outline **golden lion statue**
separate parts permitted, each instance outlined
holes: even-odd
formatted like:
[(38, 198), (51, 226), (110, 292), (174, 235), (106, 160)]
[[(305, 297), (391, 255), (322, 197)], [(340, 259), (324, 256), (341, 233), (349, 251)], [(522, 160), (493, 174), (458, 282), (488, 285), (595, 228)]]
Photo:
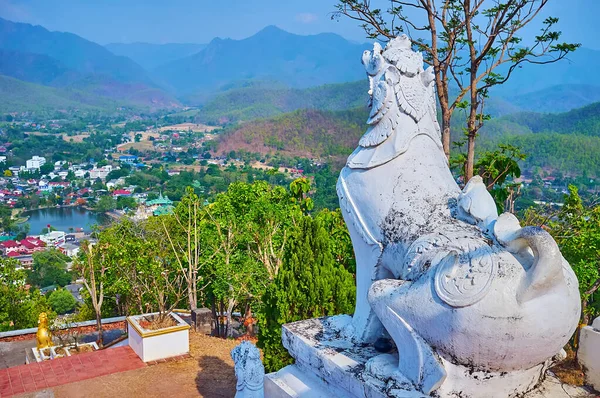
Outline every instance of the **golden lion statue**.
[(37, 349), (40, 350), (48, 347), (53, 346), (52, 340), (52, 336), (50, 331), (48, 328), (48, 318), (46, 313), (43, 312), (39, 314), (38, 326), (38, 330), (36, 334), (37, 342)]

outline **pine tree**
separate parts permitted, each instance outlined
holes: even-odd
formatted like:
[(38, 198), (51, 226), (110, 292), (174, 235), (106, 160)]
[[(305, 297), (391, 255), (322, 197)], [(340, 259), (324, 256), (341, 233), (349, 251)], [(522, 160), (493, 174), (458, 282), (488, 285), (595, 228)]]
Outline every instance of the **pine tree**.
[(336, 264), (332, 253), (330, 238), (320, 221), (307, 216), (302, 219), (290, 238), (284, 257), (282, 266), (274, 282), (268, 288), (263, 298), (264, 308), (259, 331), (259, 345), (264, 351), (264, 364), (267, 371), (275, 371), (291, 363), (292, 359), (281, 343), (281, 326), (286, 323), (305, 319), (352, 312), (355, 301), (355, 285), (353, 276), (344, 268)]

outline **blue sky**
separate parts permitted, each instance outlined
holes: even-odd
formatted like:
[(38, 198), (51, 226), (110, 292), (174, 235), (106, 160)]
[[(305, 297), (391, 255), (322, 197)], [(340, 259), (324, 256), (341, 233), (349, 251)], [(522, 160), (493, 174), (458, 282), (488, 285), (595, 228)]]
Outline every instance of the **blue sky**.
[[(111, 42), (131, 42), (140, 41), (156, 43), (181, 42), (205, 43), (216, 37), (240, 39), (251, 35), (268, 25), (276, 25), (288, 31), (299, 34), (312, 34), (324, 32), (333, 32), (355, 41), (365, 41), (364, 35), (357, 22), (344, 19), (338, 22), (331, 20), (330, 14), (334, 9), (335, 0), (137, 0), (0, 0), (0, 16), (10, 20), (41, 25), (51, 30), (72, 32), (90, 40), (103, 44)], [(600, 24), (597, 19), (600, 14), (600, 0), (551, 0), (545, 9), (542, 17), (550, 15), (559, 17), (564, 40), (581, 43), (586, 47), (600, 50)], [(532, 26), (530, 34), (536, 33)]]

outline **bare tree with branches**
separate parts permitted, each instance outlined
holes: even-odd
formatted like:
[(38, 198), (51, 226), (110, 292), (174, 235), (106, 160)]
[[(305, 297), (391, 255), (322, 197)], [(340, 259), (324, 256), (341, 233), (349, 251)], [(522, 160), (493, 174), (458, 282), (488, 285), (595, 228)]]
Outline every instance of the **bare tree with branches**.
[(85, 256), (84, 260), (76, 262), (76, 265), (85, 286), (90, 296), (93, 308), (95, 312), (97, 329), (98, 333), (97, 343), (99, 347), (103, 346), (102, 314), (101, 310), (104, 298), (104, 280), (107, 269), (104, 257), (101, 253), (94, 253), (93, 246), (90, 242), (85, 241), (81, 244)]
[[(188, 188), (185, 196), (182, 200), (177, 210), (172, 217), (176, 224), (176, 228), (168, 227), (165, 218), (161, 219), (164, 232), (167, 237), (181, 274), (185, 281), (190, 310), (196, 310), (198, 301), (198, 291), (201, 291), (208, 286), (208, 282), (204, 283), (203, 277), (199, 270), (217, 254), (214, 251), (209, 255), (205, 257), (203, 252), (202, 245), (200, 241), (201, 237), (201, 210), (200, 202), (198, 197), (191, 188)], [(179, 231), (180, 239), (176, 238), (174, 230)]]
[[(505, 83), (517, 68), (525, 64), (546, 64), (558, 61), (577, 48), (580, 44), (559, 43), (561, 32), (554, 30), (559, 18), (548, 17), (543, 21), (540, 34), (529, 40), (532, 45), (524, 45), (519, 33), (536, 19), (550, 0), (391, 0), (378, 2), (390, 4), (386, 10), (371, 4), (371, 0), (339, 0), (332, 18), (344, 16), (360, 22), (368, 38), (387, 41), (404, 32), (411, 36), (415, 33), (413, 40), (416, 49), (424, 53), (425, 62), (434, 68), (436, 89), (441, 111), (442, 139), (444, 151), (449, 159), (451, 140), (451, 119), (455, 109), (465, 109), (467, 113), (467, 125), (465, 129), (467, 144), (466, 171), (466, 182), (473, 176), (475, 143), (478, 132), (488, 118), (484, 113), (484, 104), (491, 87)], [(419, 15), (419, 22), (407, 14), (406, 10)]]

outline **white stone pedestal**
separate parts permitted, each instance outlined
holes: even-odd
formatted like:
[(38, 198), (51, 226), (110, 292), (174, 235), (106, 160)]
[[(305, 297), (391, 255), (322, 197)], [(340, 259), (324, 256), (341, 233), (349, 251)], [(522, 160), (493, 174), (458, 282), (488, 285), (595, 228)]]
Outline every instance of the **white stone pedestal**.
[(600, 391), (600, 317), (595, 319), (592, 325), (582, 328), (580, 336), (580, 343), (578, 357), (581, 364), (585, 369), (586, 381), (597, 390)]
[[(369, 345), (356, 345), (347, 340), (337, 330), (346, 322), (350, 321), (350, 317), (343, 316), (329, 318), (311, 319), (283, 325), (282, 343), (297, 362), (293, 365), (287, 366), (279, 371), (265, 375), (264, 389), (266, 398), (330, 398), (337, 397), (360, 398), (422, 398), (426, 397), (408, 383), (403, 383), (382, 375), (388, 373), (397, 367), (397, 353), (395, 349), (383, 357)], [(437, 397), (470, 397), (474, 395), (464, 395), (461, 390), (462, 384), (474, 383), (483, 390), (481, 396), (502, 398), (515, 397), (540, 398), (570, 398), (558, 380), (550, 376), (540, 385), (536, 387), (539, 377), (546, 370), (544, 365), (509, 375), (475, 371), (443, 361), (450, 377), (433, 395)], [(509, 391), (505, 385), (514, 385), (516, 380), (526, 386), (528, 393)], [(578, 397), (592, 396), (587, 394), (585, 390), (567, 386), (570, 392), (576, 392)], [(378, 356), (377, 365), (371, 359)]]

